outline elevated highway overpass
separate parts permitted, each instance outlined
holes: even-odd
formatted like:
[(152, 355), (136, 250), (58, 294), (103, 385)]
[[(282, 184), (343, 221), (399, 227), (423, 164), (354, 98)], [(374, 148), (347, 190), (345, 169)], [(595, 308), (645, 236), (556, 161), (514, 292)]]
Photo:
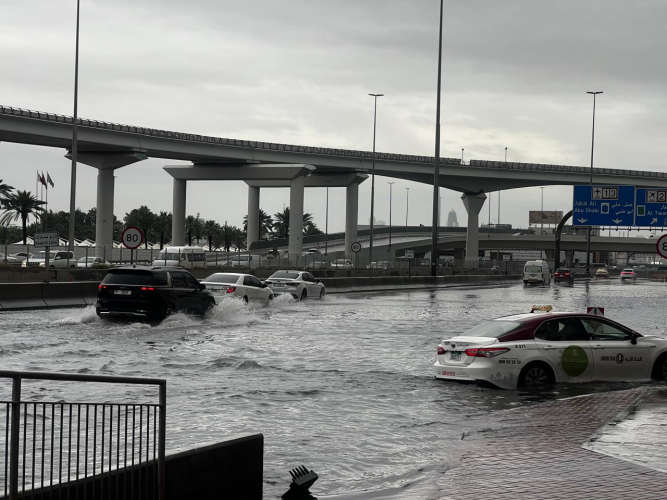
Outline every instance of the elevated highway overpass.
[[(346, 252), (350, 254), (350, 244), (357, 239), (358, 187), (371, 171), (373, 152), (366, 151), (304, 146), (214, 137), (78, 118), (78, 161), (98, 169), (96, 242), (99, 255), (112, 244), (114, 188), (114, 170), (150, 157), (191, 161), (192, 166), (165, 166), (166, 172), (173, 177), (173, 244), (184, 244), (187, 182), (198, 180), (244, 180), (248, 185), (248, 246), (259, 239), (258, 219), (261, 187), (290, 187), (290, 228), (300, 228), (302, 223), (304, 187), (346, 186)], [(455, 158), (441, 158), (440, 163), (440, 186), (461, 192), (463, 202), (468, 214), (466, 253), (473, 263), (478, 252), (478, 216), (486, 198), (485, 192), (539, 185), (568, 185), (589, 183), (590, 168), (576, 166), (473, 160), (465, 165)], [(0, 141), (60, 148), (71, 152), (73, 119), (64, 115), (0, 106)], [(376, 153), (375, 171), (378, 175), (428, 184), (432, 184), (435, 158), (428, 156)], [(667, 173), (616, 169), (594, 168), (592, 181), (597, 184), (631, 184), (644, 187), (667, 187)], [(290, 255), (300, 255), (303, 244), (302, 230), (290, 233)]]

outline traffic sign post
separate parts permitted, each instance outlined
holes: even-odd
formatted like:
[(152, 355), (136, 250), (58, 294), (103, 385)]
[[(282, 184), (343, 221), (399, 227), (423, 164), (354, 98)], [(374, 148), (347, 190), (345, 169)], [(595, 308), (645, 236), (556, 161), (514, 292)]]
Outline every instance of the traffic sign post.
[(636, 188), (636, 216), (635, 225), (646, 227), (663, 227), (667, 226), (667, 189), (645, 188)]
[(123, 245), (127, 248), (131, 250), (131, 254), (130, 263), (132, 264), (134, 261), (134, 250), (140, 247), (144, 240), (144, 233), (139, 228), (132, 226), (128, 226), (123, 232), (121, 236), (121, 241)]
[(667, 234), (664, 234), (657, 240), (656, 245), (657, 253), (663, 258), (667, 259)]
[(574, 190), (573, 225), (578, 226), (634, 226), (635, 198), (635, 186), (605, 186), (575, 185)]
[(360, 242), (356, 241), (351, 243), (350, 247), (351, 251), (355, 254), (355, 269), (359, 270), (358, 269), (358, 265), (359, 251), (360, 253), (362, 247)]

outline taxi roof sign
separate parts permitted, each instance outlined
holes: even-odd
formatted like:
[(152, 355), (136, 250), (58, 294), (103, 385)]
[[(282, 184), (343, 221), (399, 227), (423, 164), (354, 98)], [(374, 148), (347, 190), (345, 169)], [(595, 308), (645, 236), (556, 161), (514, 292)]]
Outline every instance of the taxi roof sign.
[(554, 308), (550, 305), (532, 305), (530, 311), (531, 313), (536, 312), (551, 312)]

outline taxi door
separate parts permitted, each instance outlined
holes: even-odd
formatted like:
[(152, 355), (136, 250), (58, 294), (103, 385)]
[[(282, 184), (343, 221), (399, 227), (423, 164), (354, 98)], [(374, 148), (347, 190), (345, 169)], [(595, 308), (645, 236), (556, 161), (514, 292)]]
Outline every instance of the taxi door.
[(579, 319), (574, 317), (564, 317), (546, 320), (535, 330), (535, 340), (538, 348), (554, 370), (556, 381), (561, 382), (583, 382), (593, 380), (595, 374), (594, 370), (593, 353), (590, 338)]
[(596, 378), (602, 380), (627, 380), (650, 379), (652, 367), (651, 362), (653, 358), (652, 351), (656, 347), (651, 341), (641, 337), (633, 344), (632, 339), (636, 337), (631, 331), (602, 318), (582, 318), (581, 322), (591, 336), (591, 341), (593, 352)]

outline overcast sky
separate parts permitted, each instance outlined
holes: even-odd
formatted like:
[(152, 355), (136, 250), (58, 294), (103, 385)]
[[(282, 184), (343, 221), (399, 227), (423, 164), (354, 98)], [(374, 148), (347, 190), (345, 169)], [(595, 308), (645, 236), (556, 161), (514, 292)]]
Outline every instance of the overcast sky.
[[(372, 146), (372, 91), (386, 94), (377, 101), (377, 151), (433, 156), (436, 93), (438, 0), (195, 0), (188, 2), (172, 0), (81, 0), (79, 116), (101, 120), (224, 137), (316, 146), (370, 150)], [(502, 160), (507, 145), (511, 161), (588, 165), (590, 161), (592, 99), (586, 90), (604, 90), (597, 100), (595, 162), (598, 167), (667, 171), (666, 110), (667, 1), (659, 0), (445, 0), (443, 68), (442, 155), (470, 159)], [(0, 104), (72, 115), (73, 83), (75, 0), (3, 0), (0, 4)], [(62, 150), (0, 142), (0, 178), (17, 188), (35, 190), (35, 169), (49, 171), (57, 186), (49, 193), (50, 209), (69, 208), (69, 163)], [(115, 214), (119, 217), (140, 204), (171, 212), (171, 179), (162, 169), (164, 160), (149, 160), (116, 170)], [(193, 182), (188, 185), (187, 213), (239, 225), (247, 211), (247, 189), (242, 182)], [(400, 181), (393, 185), (393, 224), (405, 224), (406, 190), (409, 186), (409, 224), (430, 224), (430, 186)], [(527, 227), (529, 210), (540, 208), (540, 188), (525, 188), (502, 193), (500, 222)], [(95, 205), (97, 170), (83, 165), (78, 169), (77, 206), (85, 210)], [(571, 187), (545, 187), (544, 210), (571, 209)], [(344, 229), (344, 188), (330, 189), (330, 232)], [(290, 202), (287, 188), (262, 190), (261, 208), (272, 214)], [(306, 189), (305, 208), (324, 227), (324, 188)], [(376, 219), (388, 221), (389, 179), (376, 177)], [(463, 224), (466, 219), (459, 193), (443, 189), (444, 213), (454, 208)], [(369, 216), (370, 181), (360, 188), (359, 221), (366, 224)], [(491, 221), (497, 222), (497, 195), (492, 193)], [(481, 222), (488, 222), (488, 206), (482, 209)]]

